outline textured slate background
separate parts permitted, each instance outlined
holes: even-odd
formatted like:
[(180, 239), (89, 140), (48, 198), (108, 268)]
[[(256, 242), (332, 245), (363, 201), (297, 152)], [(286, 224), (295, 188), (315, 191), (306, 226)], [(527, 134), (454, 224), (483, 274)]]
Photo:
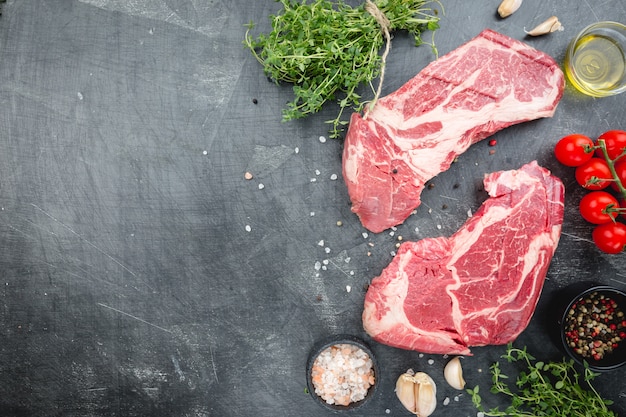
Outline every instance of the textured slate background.
[[(326, 414), (305, 392), (305, 360), (314, 341), (337, 332), (365, 337), (360, 320), (366, 284), (390, 262), (399, 235), (405, 240), (453, 234), (486, 197), (480, 190), (483, 173), (514, 168), (535, 159), (561, 177), (567, 186), (566, 217), (561, 240), (536, 315), (517, 343), (543, 359), (559, 359), (561, 354), (547, 332), (556, 293), (574, 282), (593, 280), (626, 289), (626, 255), (602, 256), (590, 241), (591, 227), (578, 216), (576, 205), (583, 193), (575, 183), (572, 170), (557, 165), (550, 150), (559, 138), (574, 131), (595, 136), (608, 129), (626, 129), (626, 95), (600, 99), (587, 98), (567, 89), (554, 118), (525, 123), (495, 134), (496, 148), (476, 143), (451, 169), (435, 178), (416, 214), (394, 232), (363, 236), (364, 229), (352, 213), (341, 175), (341, 141), (319, 142), (336, 107), (301, 122), (280, 123), (280, 110), (291, 97), (290, 89), (269, 83), (258, 64), (242, 46), (245, 22), (256, 21), (259, 32), (269, 29), (268, 16), (281, 6), (273, 1), (217, 0), (8, 0), (0, 18), (0, 380), (0, 416), (321, 416)], [(443, 0), (445, 12), (435, 39), (442, 55), (489, 27), (546, 51), (561, 63), (568, 40), (589, 23), (609, 19), (626, 22), (626, 3), (620, 0), (588, 2), (526, 0), (518, 12), (504, 21), (496, 16), (497, 1)], [(445, 357), (407, 352), (372, 343), (382, 368), (378, 397), (359, 414), (366, 416), (408, 416), (393, 394), (394, 379), (408, 367), (428, 371), (439, 384), (437, 416), (476, 416), (468, 395), (445, 386), (441, 373)], [(410, 38), (400, 33), (395, 35), (383, 93), (394, 91), (435, 58), (428, 47), (413, 48)], [(504, 347), (474, 348), (474, 356), (463, 360), (468, 386), (489, 387), (489, 365), (503, 353)], [(626, 413), (626, 379), (622, 370), (599, 377), (597, 390), (617, 403), (615, 410)], [(553, 14), (559, 17), (566, 30), (540, 38), (526, 39), (524, 32)], [(252, 181), (242, 178), (246, 170), (254, 174)]]

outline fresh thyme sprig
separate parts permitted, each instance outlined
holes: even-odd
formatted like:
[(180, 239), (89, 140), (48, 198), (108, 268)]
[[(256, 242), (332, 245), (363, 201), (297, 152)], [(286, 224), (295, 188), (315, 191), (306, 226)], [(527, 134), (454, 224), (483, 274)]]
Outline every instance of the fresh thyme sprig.
[[(364, 84), (372, 86), (372, 81), (380, 75), (382, 62), (379, 52), (385, 42), (385, 38), (375, 17), (366, 10), (364, 6), (352, 7), (341, 1), (315, 0), (309, 4), (304, 0), (300, 3), (294, 0), (276, 0), (282, 2), (283, 8), (277, 15), (271, 15), (272, 31), (268, 34), (261, 34), (256, 38), (250, 35), (255, 23), (249, 22), (243, 43), (263, 66), (265, 74), (277, 83), (284, 82), (293, 84), (294, 100), (288, 103), (282, 114), (283, 121), (302, 118), (319, 111), (328, 100), (336, 100), (339, 106), (338, 117), (328, 121), (332, 126), (330, 137), (339, 137), (343, 126), (349, 122), (342, 118), (345, 108), (361, 111), (366, 103), (358, 92), (358, 87)], [(389, 31), (405, 30), (413, 35), (416, 46), (423, 44), (422, 33), (427, 30), (434, 32), (439, 26), (438, 11), (427, 6), (432, 1), (422, 0), (374, 0), (376, 5), (389, 21)], [(430, 45), (436, 56), (437, 51), (433, 40)]]
[(483, 407), (479, 386), (466, 390), (471, 396), (473, 404), (486, 416), (501, 416), (528, 417), (551, 416), (586, 417), (590, 416), (599, 417), (618, 417), (615, 413), (609, 410), (607, 406), (613, 404), (611, 400), (603, 399), (590, 383), (598, 374), (594, 372), (585, 364), (582, 379), (589, 388), (585, 389), (581, 384), (581, 375), (576, 371), (573, 360), (558, 362), (548, 362), (536, 361), (534, 357), (526, 351), (526, 346), (522, 349), (515, 348), (509, 343), (505, 354), (501, 357), (510, 362), (522, 362), (526, 367), (527, 371), (520, 371), (515, 384), (517, 388), (514, 392), (505, 382), (509, 377), (502, 372), (499, 361), (491, 365), (492, 381), (491, 394), (503, 394), (511, 398), (511, 404), (506, 409), (494, 408), (487, 411)]

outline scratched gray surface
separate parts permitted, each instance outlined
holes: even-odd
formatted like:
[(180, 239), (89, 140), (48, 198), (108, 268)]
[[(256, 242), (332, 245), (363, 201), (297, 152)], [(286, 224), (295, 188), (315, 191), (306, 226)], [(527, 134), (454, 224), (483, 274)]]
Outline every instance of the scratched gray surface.
[[(332, 106), (308, 120), (281, 124), (280, 111), (291, 91), (268, 82), (257, 62), (241, 46), (245, 23), (251, 20), (267, 31), (268, 15), (279, 8), (275, 1), (216, 0), (8, 0), (0, 18), (0, 402), (1, 416), (326, 416), (305, 392), (304, 364), (313, 342), (334, 332), (364, 336), (360, 321), (365, 285), (389, 263), (399, 236), (410, 239), (452, 234), (486, 197), (479, 187), (484, 172), (516, 168), (534, 158), (563, 178), (567, 188), (564, 231), (535, 318), (518, 341), (544, 360), (561, 357), (547, 330), (555, 294), (578, 280), (594, 280), (626, 289), (626, 257), (601, 255), (589, 240), (591, 228), (575, 213), (581, 193), (573, 181), (573, 172), (556, 164), (550, 150), (558, 138), (576, 131), (593, 136), (611, 128), (626, 129), (626, 95), (598, 100), (582, 97), (568, 88), (554, 118), (526, 123), (495, 134), (496, 148), (477, 143), (447, 172), (435, 178), (417, 213), (393, 233), (363, 235), (364, 230), (351, 212), (341, 176), (340, 141), (319, 141), (336, 109)], [(442, 0), (446, 9), (435, 42), (443, 55), (488, 27), (522, 40), (525, 30), (554, 14), (564, 23), (565, 31), (526, 41), (562, 60), (567, 41), (586, 24), (607, 19), (626, 21), (626, 4), (621, 0), (586, 2), (526, 0), (518, 12), (504, 21), (495, 16), (497, 1)], [(407, 416), (392, 391), (396, 377), (408, 367), (428, 371), (439, 384), (437, 416), (476, 416), (469, 397), (444, 385), (441, 374), (444, 357), (407, 352), (372, 343), (381, 365), (379, 394), (360, 416)], [(397, 89), (434, 58), (427, 47), (415, 48), (404, 34), (395, 35), (383, 93)], [(467, 385), (489, 386), (488, 367), (503, 351), (503, 347), (485, 347), (464, 361)], [(616, 402), (615, 410), (626, 414), (626, 379), (622, 371), (601, 376), (596, 382), (600, 393)], [(255, 175), (251, 181), (242, 177), (247, 170)]]

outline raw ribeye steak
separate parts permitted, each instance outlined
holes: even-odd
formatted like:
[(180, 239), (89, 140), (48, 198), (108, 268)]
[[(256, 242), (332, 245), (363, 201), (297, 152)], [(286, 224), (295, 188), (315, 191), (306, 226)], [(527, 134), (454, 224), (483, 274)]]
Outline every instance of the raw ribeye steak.
[(473, 216), (451, 237), (426, 238), (416, 242), (403, 242), (393, 260), (369, 286), (364, 302), (363, 323), (366, 332), (381, 343), (400, 348), (430, 353), (470, 355), (469, 346), (499, 345), (513, 341), (528, 325), (540, 295), (547, 270), (559, 240), (564, 210), (564, 188), (562, 182), (533, 161), (517, 170), (495, 172), (485, 176), (484, 185), (490, 196)]
[(352, 204), (352, 211), (358, 215), (364, 227), (376, 233), (403, 222), (420, 203), (420, 194), (427, 180), (448, 169), (454, 159), (471, 145), (510, 125), (539, 118), (552, 116), (563, 93), (564, 78), (558, 64), (549, 56), (524, 43), (491, 30), (484, 30), (475, 38), (433, 62), (394, 93), (379, 99), (373, 109), (363, 117), (358, 113), (353, 113), (344, 143), (343, 160), (343, 174)]

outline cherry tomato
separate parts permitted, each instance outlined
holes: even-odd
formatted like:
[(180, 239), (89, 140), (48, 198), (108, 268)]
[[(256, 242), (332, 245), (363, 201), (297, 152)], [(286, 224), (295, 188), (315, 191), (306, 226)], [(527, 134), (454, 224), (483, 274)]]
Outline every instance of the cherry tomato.
[(607, 163), (604, 159), (594, 157), (588, 161), (576, 168), (575, 175), (577, 182), (583, 187), (590, 190), (600, 190), (606, 188), (612, 181), (613, 177)]
[(556, 159), (564, 165), (572, 167), (579, 166), (586, 162), (593, 157), (593, 150), (594, 142), (588, 137), (581, 134), (571, 134), (560, 139), (557, 143), (554, 150)]
[(617, 217), (618, 211), (612, 211), (612, 209), (619, 209), (619, 204), (616, 198), (610, 193), (603, 191), (594, 191), (585, 195), (580, 201), (579, 208), (582, 217), (589, 222), (595, 224), (601, 224), (611, 222)]
[[(608, 155), (611, 160), (613, 160), (620, 156), (626, 147), (626, 131), (620, 130), (611, 130), (606, 132), (605, 132), (598, 137), (598, 140), (603, 139), (605, 142)], [(604, 156), (602, 149), (596, 149), (596, 155), (603, 158)]]
[(616, 254), (622, 252), (626, 243), (626, 225), (619, 222), (613, 222), (607, 223), (598, 226), (593, 230), (592, 235), (593, 240), (597, 247), (604, 252), (611, 254)]

